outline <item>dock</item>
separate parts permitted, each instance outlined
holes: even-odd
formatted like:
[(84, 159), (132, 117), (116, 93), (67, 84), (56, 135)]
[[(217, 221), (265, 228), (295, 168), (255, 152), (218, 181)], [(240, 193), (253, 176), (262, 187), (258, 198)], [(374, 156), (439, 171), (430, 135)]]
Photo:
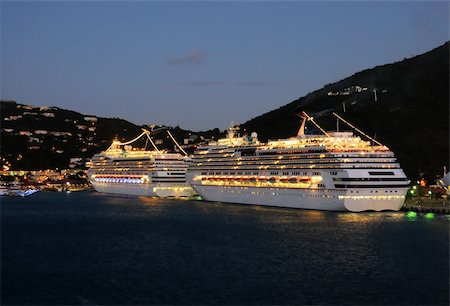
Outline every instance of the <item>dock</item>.
[(450, 214), (449, 209), (450, 199), (440, 199), (418, 198), (413, 198), (411, 199), (407, 199), (404, 204), (401, 210), (406, 211), (411, 211), (425, 213), (429, 213)]

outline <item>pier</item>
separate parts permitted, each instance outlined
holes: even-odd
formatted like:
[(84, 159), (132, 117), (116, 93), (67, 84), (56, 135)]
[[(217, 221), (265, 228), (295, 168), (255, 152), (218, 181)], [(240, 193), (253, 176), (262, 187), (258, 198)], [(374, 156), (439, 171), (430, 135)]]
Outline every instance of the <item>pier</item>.
[(432, 213), (449, 214), (449, 203), (450, 203), (449, 199), (440, 199), (418, 198), (411, 199), (407, 199), (404, 204), (401, 210), (406, 211), (411, 211), (425, 213)]

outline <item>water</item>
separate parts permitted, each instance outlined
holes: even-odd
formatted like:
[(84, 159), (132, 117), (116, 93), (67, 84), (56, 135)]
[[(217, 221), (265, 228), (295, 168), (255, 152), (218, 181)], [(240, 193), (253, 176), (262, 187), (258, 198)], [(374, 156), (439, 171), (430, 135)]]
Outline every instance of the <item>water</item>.
[(439, 215), (430, 220), (421, 215), (409, 219), (404, 212), (392, 213), (343, 213), (296, 210), (192, 201), (164, 200), (84, 192), (80, 193), (39, 193), (26, 198), (1, 198), (1, 304), (54, 305), (95, 304), (99, 305), (200, 304), (258, 304), (296, 305), (315, 304), (376, 304), (449, 305), (449, 216)]

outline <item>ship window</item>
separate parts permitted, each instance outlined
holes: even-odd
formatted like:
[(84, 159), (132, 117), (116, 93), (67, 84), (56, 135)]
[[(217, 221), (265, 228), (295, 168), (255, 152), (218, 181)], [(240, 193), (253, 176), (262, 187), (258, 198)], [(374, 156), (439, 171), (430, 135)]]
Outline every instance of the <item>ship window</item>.
[(394, 175), (394, 172), (386, 171), (376, 171), (378, 172), (373, 171), (369, 171), (369, 175)]
[(244, 149), (240, 150), (241, 152), (241, 156), (254, 156), (255, 154), (256, 149)]

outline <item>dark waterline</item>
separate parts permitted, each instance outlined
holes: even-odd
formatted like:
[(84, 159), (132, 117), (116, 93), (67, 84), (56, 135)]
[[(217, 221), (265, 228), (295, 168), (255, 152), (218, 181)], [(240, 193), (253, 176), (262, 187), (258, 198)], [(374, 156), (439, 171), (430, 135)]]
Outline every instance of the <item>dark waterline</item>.
[(441, 214), (429, 220), (420, 215), (414, 219), (408, 219), (404, 212), (392, 213), (342, 213), (285, 209), (193, 201), (183, 201), (121, 196), (85, 192), (81, 193), (39, 193), (26, 198), (1, 198), (1, 305), (54, 305), (95, 304), (99, 305), (162, 304), (301, 304), (449, 305), (449, 217)]

